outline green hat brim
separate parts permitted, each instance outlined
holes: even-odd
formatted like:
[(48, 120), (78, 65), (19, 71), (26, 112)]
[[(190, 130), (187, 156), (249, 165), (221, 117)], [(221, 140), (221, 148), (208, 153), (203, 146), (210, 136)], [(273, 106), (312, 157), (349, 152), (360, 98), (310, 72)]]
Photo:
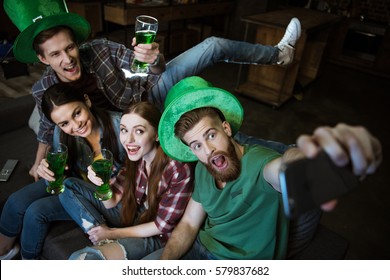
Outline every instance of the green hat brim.
[(242, 125), (244, 112), (241, 104), (236, 97), (229, 92), (219, 88), (211, 87), (206, 87), (190, 91), (185, 94), (179, 96), (170, 102), (163, 112), (158, 129), (158, 133), (161, 146), (164, 151), (169, 157), (182, 162), (192, 162), (198, 160), (189, 147), (183, 143), (180, 139), (175, 136), (174, 131), (174, 127), (176, 123), (184, 113), (191, 111), (198, 108), (207, 107), (213, 107), (218, 109), (224, 114), (226, 121), (230, 123), (234, 135)]
[(71, 13), (63, 13), (59, 14), (46, 17), (32, 24), (20, 33), (16, 39), (14, 43), (13, 51), (15, 58), (21, 62), (27, 63), (31, 63), (39, 61), (39, 60), (33, 48), (33, 42), (36, 36), (41, 32), (48, 29), (58, 26), (66, 26), (72, 29), (74, 33), (76, 42), (80, 43), (84, 41), (89, 37), (91, 30), (89, 22), (84, 18), (79, 15)]

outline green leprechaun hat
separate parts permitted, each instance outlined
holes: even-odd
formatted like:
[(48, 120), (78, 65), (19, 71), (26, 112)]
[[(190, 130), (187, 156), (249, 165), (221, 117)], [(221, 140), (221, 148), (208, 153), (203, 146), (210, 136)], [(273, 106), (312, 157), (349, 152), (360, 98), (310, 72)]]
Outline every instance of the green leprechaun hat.
[(198, 108), (207, 107), (213, 107), (219, 109), (223, 114), (227, 122), (229, 122), (234, 135), (238, 131), (242, 123), (244, 115), (242, 105), (234, 95), (227, 91), (219, 88), (214, 87), (207, 81), (197, 76), (193, 76), (184, 79), (172, 87), (167, 96), (165, 102), (165, 108), (159, 123), (158, 132), (160, 143), (162, 148), (167, 155), (172, 158), (179, 161), (186, 162), (196, 161), (197, 157), (193, 153), (188, 146), (183, 143), (180, 139), (175, 136), (174, 131), (174, 127), (176, 123), (180, 118), (185, 113)]
[(33, 41), (40, 32), (57, 26), (67, 26), (73, 30), (77, 43), (80, 43), (88, 38), (91, 30), (90, 25), (86, 19), (77, 14), (69, 13), (66, 5), (65, 0), (4, 0), (4, 10), (12, 21), (21, 32), (16, 39), (14, 43), (13, 50), (14, 55), (20, 62), (30, 63), (38, 61), (37, 56), (33, 48)]

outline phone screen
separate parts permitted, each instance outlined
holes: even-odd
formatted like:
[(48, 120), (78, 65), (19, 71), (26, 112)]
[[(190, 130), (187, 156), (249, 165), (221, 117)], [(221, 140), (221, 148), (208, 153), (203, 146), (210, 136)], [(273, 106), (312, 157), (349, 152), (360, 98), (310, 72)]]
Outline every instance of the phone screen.
[(358, 184), (358, 178), (352, 172), (351, 167), (339, 167), (334, 164), (325, 152), (321, 152), (315, 159), (302, 159), (283, 165), (279, 174), (284, 207), (286, 216), (292, 218), (311, 209), (320, 207), (321, 204), (336, 198), (354, 189)]

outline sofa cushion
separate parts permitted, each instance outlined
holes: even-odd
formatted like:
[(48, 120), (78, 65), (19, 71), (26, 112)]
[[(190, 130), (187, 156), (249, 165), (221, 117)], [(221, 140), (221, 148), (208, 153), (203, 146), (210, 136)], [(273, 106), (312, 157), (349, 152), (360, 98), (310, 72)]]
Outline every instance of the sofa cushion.
[(25, 96), (14, 98), (3, 98), (0, 103), (0, 135), (10, 131), (24, 127), (28, 125), (28, 121), (32, 112), (34, 108), (35, 104), (34, 98), (30, 95), (25, 95)]
[(0, 212), (1, 212), (4, 204), (10, 194), (33, 182), (33, 178), (28, 173), (35, 159), (35, 155), (37, 147), (37, 143), (36, 136), (32, 130), (26, 126), (22, 127), (0, 135), (0, 167), (2, 167), (8, 159), (15, 159), (19, 161), (9, 179), (7, 182), (0, 182)]

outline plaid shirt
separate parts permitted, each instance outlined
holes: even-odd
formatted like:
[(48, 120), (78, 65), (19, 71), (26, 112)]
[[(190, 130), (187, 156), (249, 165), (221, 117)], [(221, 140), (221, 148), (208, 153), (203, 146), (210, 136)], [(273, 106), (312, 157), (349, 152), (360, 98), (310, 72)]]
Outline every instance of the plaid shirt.
[[(149, 91), (157, 82), (160, 76), (151, 74), (145, 77), (136, 76), (126, 79), (121, 69), (123, 68), (129, 70), (131, 64), (134, 59), (133, 51), (120, 44), (103, 39), (98, 39), (86, 43), (80, 46), (80, 57), (83, 70), (90, 74), (95, 74), (98, 88), (104, 93), (106, 98), (116, 107), (121, 110), (125, 109), (131, 102), (134, 98), (150, 92)], [(35, 99), (41, 119), (38, 137), (38, 141), (47, 144), (52, 144), (54, 124), (47, 119), (42, 113), (41, 106), (42, 95), (47, 88), (55, 84), (60, 82), (52, 68), (48, 65), (40, 80), (35, 83), (32, 88), (32, 94)]]
[[(184, 163), (177, 161), (171, 159), (167, 165), (162, 175), (158, 188), (158, 195), (161, 199), (158, 208), (156, 217), (154, 222), (158, 229), (163, 233), (158, 236), (164, 245), (170, 236), (174, 228), (180, 220), (184, 212), (193, 190), (193, 165), (190, 163)], [(136, 191), (136, 199), (140, 209), (148, 207), (146, 197), (147, 199), (148, 178), (146, 170), (145, 161), (143, 161), (138, 164), (138, 169), (136, 173), (136, 182), (137, 186)], [(126, 169), (122, 168), (113, 185), (114, 192), (118, 193), (122, 193), (124, 186), (124, 182)]]

